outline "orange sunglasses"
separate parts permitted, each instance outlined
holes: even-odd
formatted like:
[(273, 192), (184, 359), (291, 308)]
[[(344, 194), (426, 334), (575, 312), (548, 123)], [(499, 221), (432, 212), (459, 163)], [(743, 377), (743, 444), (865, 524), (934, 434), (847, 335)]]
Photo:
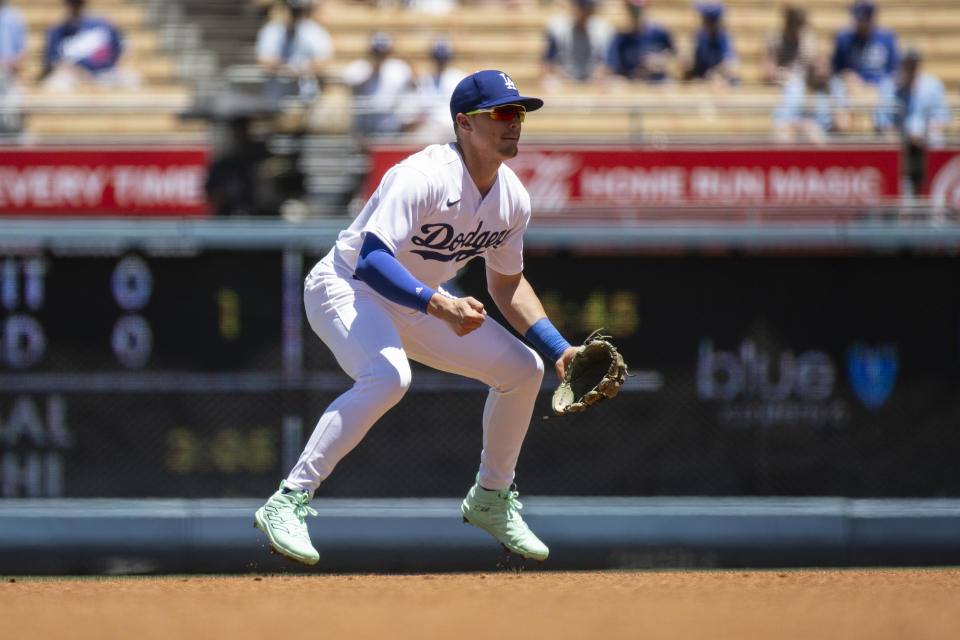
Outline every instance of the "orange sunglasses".
[(519, 117), (520, 123), (524, 122), (526, 110), (522, 105), (510, 104), (495, 107), (473, 110), (464, 115), (473, 115), (483, 113), (489, 114), (492, 119), (510, 122), (512, 122), (515, 117)]

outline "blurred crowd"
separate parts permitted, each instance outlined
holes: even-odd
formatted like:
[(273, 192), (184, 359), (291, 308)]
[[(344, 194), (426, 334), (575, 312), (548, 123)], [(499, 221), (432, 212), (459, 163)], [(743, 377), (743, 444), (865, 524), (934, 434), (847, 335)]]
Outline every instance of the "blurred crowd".
[[(781, 28), (766, 38), (760, 55), (761, 82), (780, 88), (780, 101), (772, 115), (774, 137), (781, 142), (822, 141), (853, 129), (851, 104), (872, 105), (872, 124), (876, 132), (892, 137), (899, 134), (937, 145), (950, 118), (942, 82), (923, 70), (923, 56), (919, 50), (901, 51), (894, 31), (883, 25), (873, 0), (856, 0), (850, 5), (851, 25), (835, 33), (832, 52), (819, 48), (806, 10), (801, 4), (783, 6)], [(353, 97), (352, 126), (359, 135), (418, 134), (426, 140), (449, 137), (450, 128), (443, 102), (468, 69), (458, 69), (455, 37), (442, 35), (429, 44), (429, 67), (417, 68), (394, 50), (394, 35), (371, 28), (366, 55), (334, 69), (334, 41), (323, 25), (325, 4), (319, 0), (253, 0), (264, 9), (265, 19), (255, 41), (256, 61), (265, 77), (264, 94), (274, 100), (296, 99), (307, 105), (317, 104), (327, 82), (347, 87)], [(541, 80), (543, 91), (603, 89), (621, 82), (668, 86), (674, 83), (704, 83), (713, 91), (736, 91), (742, 84), (736, 36), (727, 26), (728, 9), (720, 2), (692, 4), (698, 19), (688, 47), (678, 48), (676, 34), (648, 16), (651, 0), (606, 0), (622, 2), (623, 16), (616, 26), (597, 11), (600, 0), (556, 0), (570, 5), (560, 6), (544, 26)], [(124, 62), (125, 34), (106, 16), (88, 12), (85, 0), (63, 0), (63, 15), (47, 27), (37, 77), (25, 77), (29, 32), (20, 11), (0, 0), (0, 121), (8, 129), (16, 124), (3, 121), (3, 115), (15, 114), (20, 85), (36, 84), (50, 91), (73, 91), (85, 87), (136, 88), (142, 79), (133, 66)], [(461, 5), (458, 0), (354, 0), (427, 12), (451, 12)], [(469, 0), (473, 4), (520, 9), (539, 0)]]
[[(369, 36), (366, 55), (351, 61), (335, 74), (328, 68), (335, 54), (331, 37), (321, 24), (322, 4), (309, 0), (284, 0), (279, 8), (274, 8), (258, 34), (256, 46), (257, 63), (266, 76), (265, 93), (278, 99), (293, 98), (308, 105), (318, 102), (324, 82), (337, 82), (348, 88), (352, 97), (352, 130), (360, 136), (418, 133), (427, 140), (445, 139), (451, 130), (447, 103), (454, 87), (467, 74), (453, 66), (454, 46), (449, 37), (438, 37), (431, 43), (429, 52), (430, 66), (418, 71), (407, 61), (395, 54), (393, 36), (385, 31), (373, 31)], [(439, 2), (423, 3), (422, 10), (446, 10)]]
[[(848, 132), (864, 132), (866, 121), (881, 139), (902, 141), (910, 183), (921, 183), (924, 150), (942, 143), (951, 116), (943, 83), (924, 69), (923, 52), (912, 47), (902, 51), (895, 31), (885, 26), (873, 0), (856, 0), (849, 6), (850, 24), (833, 35), (832, 46), (822, 47), (812, 29), (810, 11), (800, 4), (782, 6), (781, 26), (763, 40), (759, 61), (760, 81), (779, 96), (770, 117), (773, 139), (782, 143), (811, 142), (819, 145)], [(419, 64), (407, 59), (409, 45), (398, 53), (394, 34), (371, 25), (363, 55), (353, 60), (337, 59), (334, 39), (324, 26), (328, 6), (321, 0), (252, 0), (263, 9), (264, 19), (254, 42), (237, 44), (254, 48), (263, 97), (285, 107), (295, 103), (306, 113), (330, 110), (326, 98), (333, 86), (348, 101), (336, 103), (337, 111), (358, 139), (401, 134), (425, 143), (450, 140), (452, 132), (447, 103), (457, 82), (475, 69), (459, 65), (455, 34), (439, 34), (416, 54)], [(736, 33), (728, 27), (730, 9), (718, 1), (690, 5), (697, 23), (691, 34), (676, 34), (650, 16), (653, 0), (605, 0), (622, 6), (620, 20), (608, 20), (611, 11), (598, 12), (600, 0), (550, 0), (556, 12), (543, 24), (539, 90), (549, 93), (600, 93), (633, 84), (669, 89), (673, 85), (701, 84), (709, 94), (755, 90), (743, 81)], [(0, 132), (18, 130), (21, 89), (26, 84), (51, 92), (73, 92), (86, 88), (130, 89), (142, 86), (142, 76), (128, 60), (125, 33), (107, 16), (88, 10), (85, 0), (63, 0), (62, 16), (51, 16), (37, 64), (27, 64), (29, 32), (20, 10), (0, 0)], [(466, 3), (516, 11), (545, 4), (545, 0), (347, 0), (422, 12), (447, 13)]]
[[(879, 24), (877, 4), (868, 0), (858, 0), (850, 6), (851, 25), (835, 34), (832, 51), (821, 51), (809, 25), (807, 11), (801, 6), (784, 6), (781, 30), (768, 36), (761, 51), (761, 81), (781, 88), (780, 101), (773, 114), (775, 138), (782, 142), (809, 141), (821, 144), (830, 135), (852, 130), (851, 99), (872, 105), (873, 130), (892, 139), (901, 132), (915, 145), (940, 143), (950, 117), (943, 83), (921, 70), (922, 56), (919, 50), (900, 51), (895, 32)], [(664, 84), (679, 81), (708, 83), (713, 91), (742, 85), (735, 39), (725, 25), (726, 6), (718, 3), (698, 3), (699, 24), (689, 53), (681, 57), (671, 33), (663, 26), (646, 18), (648, 0), (623, 0), (629, 27), (618, 32), (596, 12), (598, 0), (572, 0), (571, 13), (556, 16), (547, 26), (543, 77), (547, 87), (629, 81)]]
[[(834, 34), (832, 50), (822, 50), (811, 28), (807, 11), (802, 5), (783, 5), (781, 26), (765, 38), (760, 55), (760, 82), (780, 93), (770, 118), (775, 141), (825, 143), (830, 137), (854, 131), (854, 112), (870, 114), (873, 130), (885, 139), (903, 141), (908, 191), (923, 182), (924, 150), (941, 142), (950, 117), (943, 83), (922, 70), (922, 54), (914, 48), (902, 53), (895, 33), (881, 24), (877, 7), (871, 0), (856, 0), (850, 7), (850, 25)], [(333, 69), (334, 43), (324, 26), (324, 4), (314, 0), (261, 0), (269, 9), (256, 41), (257, 64), (265, 77), (264, 94), (272, 99), (298, 103), (308, 111), (322, 103), (326, 85), (348, 91), (349, 104), (340, 106), (350, 114), (350, 127), (359, 140), (400, 134), (421, 142), (445, 142), (453, 137), (447, 105), (454, 86), (472, 70), (458, 67), (456, 39), (448, 35), (435, 38), (417, 58), (429, 63), (418, 67), (396, 51), (393, 33), (371, 28), (364, 55)], [(648, 16), (649, 0), (621, 0), (624, 14), (617, 27), (598, 12), (598, 0), (559, 0), (566, 3), (544, 24), (539, 90), (562, 93), (601, 93), (630, 83), (667, 87), (676, 84), (702, 84), (710, 94), (744, 90), (735, 36), (727, 26), (728, 8), (717, 2), (695, 3), (696, 27), (686, 48), (677, 47), (675, 33)], [(412, 0), (395, 3), (397, 8), (448, 13), (460, 5), (453, 0)], [(517, 10), (539, 0), (472, 0)], [(385, 0), (370, 0), (383, 7)]]
[(27, 77), (27, 57), (30, 32), (22, 13), (4, 0), (0, 0), (0, 131), (14, 131), (20, 128), (19, 109), (21, 88), (25, 85), (36, 85), (50, 92), (71, 92), (87, 88), (130, 89), (140, 87), (141, 75), (124, 61), (124, 33), (108, 17), (89, 12), (85, 0), (63, 0), (63, 14), (57, 20), (54, 16), (45, 31), (38, 76)]
[[(950, 116), (942, 82), (922, 70), (922, 53), (918, 50), (901, 51), (895, 33), (880, 23), (876, 4), (870, 0), (856, 0), (850, 7), (851, 25), (835, 33), (832, 51), (821, 50), (810, 27), (807, 10), (800, 5), (782, 7), (782, 27), (764, 41), (760, 61), (762, 83), (780, 88), (780, 101), (772, 115), (774, 136), (780, 142), (808, 141), (822, 144), (829, 136), (853, 130), (852, 104), (869, 105), (874, 131), (891, 138), (901, 134), (934, 145), (941, 139)], [(713, 91), (738, 90), (742, 83), (735, 36), (726, 26), (727, 8), (721, 3), (696, 3), (698, 23), (688, 51), (680, 51), (670, 30), (648, 17), (649, 0), (622, 0), (624, 15), (620, 29), (598, 12), (598, 0), (569, 0), (570, 6), (549, 19), (544, 28), (541, 82), (544, 91), (604, 89), (618, 83), (644, 83), (668, 86), (673, 83), (704, 83)], [(429, 57), (434, 67), (420, 73), (394, 51), (392, 34), (379, 31), (370, 34), (368, 55), (347, 65), (336, 79), (349, 87), (355, 101), (353, 127), (361, 136), (421, 132), (425, 138), (449, 137), (448, 119), (439, 105), (464, 73), (455, 64), (456, 42), (448, 37), (433, 42)], [(270, 90), (297, 94), (308, 100), (316, 97), (316, 81), (334, 54), (329, 36), (315, 17), (317, 4), (309, 0), (287, 0), (288, 16), (265, 24), (257, 42), (258, 62), (271, 77)], [(451, 11), (456, 5), (450, 0), (397, 3), (423, 11)], [(522, 5), (523, 0), (508, 0), (508, 4)]]

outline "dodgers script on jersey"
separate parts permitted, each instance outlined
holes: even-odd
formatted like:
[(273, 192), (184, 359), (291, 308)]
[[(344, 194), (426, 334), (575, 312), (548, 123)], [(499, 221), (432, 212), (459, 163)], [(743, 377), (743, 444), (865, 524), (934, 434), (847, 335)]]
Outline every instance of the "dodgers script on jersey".
[(483, 199), (466, 169), (454, 142), (446, 145), (432, 145), (397, 164), (386, 173), (378, 188), (354, 222), (339, 235), (334, 248), (314, 269), (333, 267), (340, 277), (349, 278), (354, 272), (364, 234), (373, 232), (392, 251), (397, 259), (416, 279), (433, 288), (450, 279), (471, 259), (481, 255), (490, 269), (506, 275), (518, 274), (523, 270), (522, 245), (524, 231), (530, 219), (530, 198), (525, 188), (511, 169), (502, 163), (495, 183)]

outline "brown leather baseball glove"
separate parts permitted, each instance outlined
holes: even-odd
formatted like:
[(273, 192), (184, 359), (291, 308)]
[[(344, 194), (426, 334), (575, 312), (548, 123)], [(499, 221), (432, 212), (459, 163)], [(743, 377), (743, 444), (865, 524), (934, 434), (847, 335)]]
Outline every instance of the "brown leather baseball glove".
[(598, 329), (588, 336), (566, 369), (564, 377), (552, 397), (552, 408), (558, 416), (583, 411), (592, 405), (617, 395), (627, 376), (627, 367), (621, 355), (616, 348), (609, 340), (610, 336), (603, 336)]

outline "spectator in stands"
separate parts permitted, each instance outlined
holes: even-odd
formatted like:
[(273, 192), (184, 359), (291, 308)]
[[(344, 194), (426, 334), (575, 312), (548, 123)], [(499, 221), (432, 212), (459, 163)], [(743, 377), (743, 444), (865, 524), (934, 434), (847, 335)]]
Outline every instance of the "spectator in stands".
[(695, 36), (695, 48), (692, 62), (684, 74), (684, 80), (703, 79), (716, 85), (731, 84), (739, 84), (738, 67), (738, 58), (731, 39), (722, 22), (725, 9), (722, 4), (699, 4), (698, 9), (701, 19), (701, 26)]
[(899, 64), (899, 56), (895, 33), (875, 25), (876, 7), (871, 0), (859, 0), (850, 8), (855, 22), (853, 28), (840, 31), (836, 36), (833, 60), (833, 72), (843, 76), (850, 89), (861, 83), (867, 83), (880, 91), (886, 83), (892, 88), (893, 76)]
[(804, 76), (793, 75), (788, 78), (783, 86), (780, 102), (773, 113), (775, 139), (783, 144), (803, 140), (819, 144), (825, 143), (829, 134), (841, 133), (850, 130), (851, 123), (846, 90), (843, 81), (831, 73), (830, 61), (824, 55), (813, 58)]
[(0, 0), (0, 81), (10, 78), (15, 80), (20, 72), (20, 66), (24, 58), (29, 34), (28, 28), (22, 15), (16, 7), (6, 6), (6, 0)]
[(647, 0), (624, 0), (629, 18), (629, 27), (624, 31), (618, 32), (613, 39), (609, 51), (608, 64), (612, 73), (626, 78), (654, 82), (664, 82), (668, 77), (668, 67), (676, 52), (670, 33), (663, 27), (645, 19), (644, 13)]
[(452, 44), (447, 38), (441, 38), (434, 41), (430, 49), (431, 68), (417, 77), (417, 95), (420, 107), (420, 120), (416, 125), (415, 132), (426, 142), (444, 142), (450, 140), (453, 135), (449, 112), (450, 97), (457, 85), (467, 74), (450, 64), (455, 53)]
[(65, 0), (68, 15), (64, 21), (48, 29), (41, 78), (48, 89), (67, 91), (88, 85), (116, 88), (134, 88), (140, 85), (140, 75), (133, 70), (122, 67), (119, 63), (123, 50), (123, 36), (121, 30), (105, 18), (88, 15), (85, 10), (86, 0)]
[(332, 41), (327, 31), (310, 17), (313, 3), (309, 0), (285, 0), (286, 14), (283, 20), (273, 20), (262, 26), (257, 36), (256, 51), (257, 61), (268, 77), (265, 87), (265, 94), (276, 99), (294, 96), (305, 102), (312, 102), (318, 95), (321, 81), (327, 65), (333, 56), (334, 50)]
[(5, 0), (0, 0), (0, 133), (14, 132), (20, 130), (20, 114), (19, 77), (28, 39), (28, 28), (20, 12), (15, 7), (5, 6)]
[(343, 71), (343, 82), (352, 89), (353, 96), (355, 132), (364, 136), (397, 134), (409, 128), (417, 115), (409, 109), (415, 101), (409, 100), (414, 90), (413, 72), (408, 64), (402, 60), (391, 56), (393, 44), (390, 34), (381, 31), (373, 34), (370, 39), (368, 57), (352, 61)]
[(605, 75), (608, 52), (615, 31), (607, 20), (596, 15), (597, 0), (573, 0), (573, 13), (553, 16), (546, 24), (543, 83), (548, 88), (555, 87), (567, 82), (586, 83), (596, 80)]
[(278, 207), (269, 205), (275, 204), (270, 181), (264, 168), (270, 154), (265, 143), (251, 136), (250, 118), (239, 116), (229, 120), (215, 157), (208, 169), (205, 191), (213, 213), (218, 216), (243, 216), (276, 214)]
[(871, 0), (858, 0), (850, 8), (854, 21), (853, 27), (838, 32), (835, 39), (835, 48), (832, 63), (834, 73), (839, 74), (846, 84), (848, 94), (872, 101), (874, 106), (873, 117), (874, 127), (879, 133), (885, 129), (883, 105), (891, 103), (895, 86), (895, 72), (899, 65), (899, 53), (895, 35), (892, 31), (875, 26), (876, 6)]
[(783, 26), (780, 32), (769, 37), (762, 51), (761, 67), (762, 81), (767, 84), (783, 85), (794, 76), (805, 77), (808, 69), (816, 53), (816, 43), (814, 35), (808, 27), (805, 9), (795, 6), (785, 6), (783, 14)]
[(937, 77), (921, 71), (922, 57), (920, 51), (911, 48), (903, 57), (897, 76), (895, 91), (892, 96), (881, 108), (881, 130), (899, 133), (903, 146), (904, 193), (909, 197), (921, 193), (926, 175), (926, 154), (928, 148), (943, 146), (944, 135), (951, 116), (943, 83)]
[(405, 0), (404, 5), (409, 9), (413, 11), (437, 15), (448, 14), (456, 10), (459, 3), (455, 0)]

